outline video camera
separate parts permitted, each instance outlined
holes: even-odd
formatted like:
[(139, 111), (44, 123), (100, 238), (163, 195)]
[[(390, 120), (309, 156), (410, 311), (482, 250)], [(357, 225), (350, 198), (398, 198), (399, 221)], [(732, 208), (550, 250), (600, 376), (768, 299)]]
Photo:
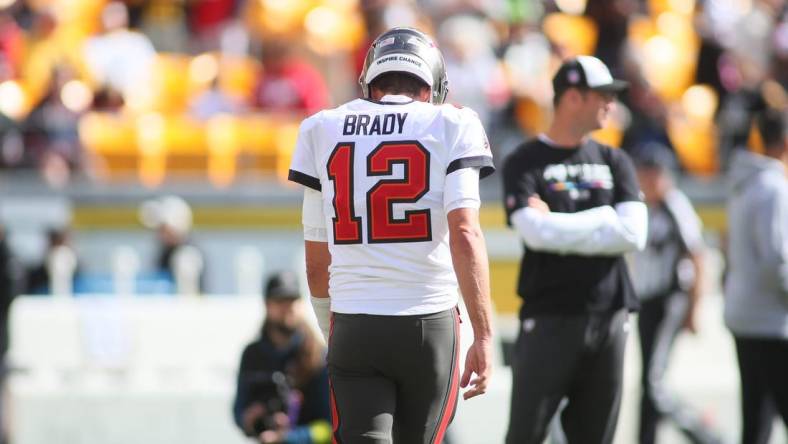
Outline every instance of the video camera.
[(277, 371), (272, 372), (257, 372), (250, 377), (250, 388), (249, 399), (254, 403), (260, 403), (264, 408), (264, 414), (254, 421), (253, 426), (255, 434), (258, 435), (265, 431), (277, 429), (277, 427), (274, 417), (277, 413), (288, 413), (290, 401), (291, 389), (287, 376), (283, 372)]

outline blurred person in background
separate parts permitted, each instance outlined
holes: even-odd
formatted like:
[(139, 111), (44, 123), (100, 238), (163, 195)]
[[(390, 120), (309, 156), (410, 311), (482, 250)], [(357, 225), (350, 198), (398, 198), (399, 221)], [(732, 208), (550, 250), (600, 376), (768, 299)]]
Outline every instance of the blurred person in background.
[[(777, 55), (786, 45), (780, 41), (780, 21), (785, 15), (785, 2), (780, 0), (761, 0), (753, 2), (748, 8), (742, 8), (725, 20), (720, 20), (727, 26), (717, 30), (719, 37), (723, 42), (727, 52), (720, 59), (721, 81), (727, 92), (721, 104), (718, 116), (718, 127), (720, 131), (719, 151), (722, 165), (726, 171), (734, 151), (746, 147), (757, 115), (770, 107), (780, 108), (786, 106), (786, 94), (783, 87), (778, 87), (781, 91), (770, 90), (763, 87), (780, 76), (779, 72), (772, 72)], [(715, 3), (723, 4), (724, 2), (707, 2), (706, 7), (711, 9)], [(775, 99), (783, 103), (774, 104)]]
[(62, 187), (69, 181), (71, 171), (80, 168), (82, 153), (77, 128), (80, 116), (78, 111), (69, 107), (64, 101), (63, 94), (63, 88), (70, 81), (75, 80), (75, 73), (66, 66), (61, 66), (54, 69), (48, 91), (43, 98), (31, 112), (23, 123), (26, 155), (31, 157), (30, 162), (36, 165), (40, 170), (44, 178), (50, 185)]
[(490, 131), (491, 143), (498, 150), (496, 154), (507, 155), (523, 143), (528, 138), (534, 136), (547, 127), (549, 123), (548, 119), (552, 106), (553, 93), (551, 83), (557, 60), (553, 46), (536, 25), (521, 23), (511, 27), (509, 37), (502, 51), (502, 61), (509, 80), (512, 96), (508, 105), (497, 114), (491, 123)]
[(152, 44), (158, 52), (166, 52), (183, 53), (188, 51), (189, 47), (193, 42), (187, 24), (187, 12), (188, 4), (195, 3), (217, 3), (217, 0), (199, 1), (145, 0), (140, 16), (139, 29)]
[[(52, 228), (47, 231), (47, 246), (42, 261), (28, 271), (27, 275), (25, 292), (28, 294), (50, 294), (53, 288), (53, 274), (60, 272), (71, 274), (70, 278), (72, 285), (77, 280), (79, 273), (79, 265), (76, 252), (71, 244), (69, 228), (62, 228)], [(59, 264), (53, 262), (59, 260), (65, 260), (69, 263)]]
[(713, 27), (713, 22), (707, 11), (706, 2), (697, 2), (694, 23), (695, 30), (700, 40), (696, 63), (695, 84), (705, 84), (711, 86), (716, 93), (720, 103), (725, 102), (728, 89), (723, 80), (724, 71), (729, 57), (724, 47), (715, 34)]
[(788, 161), (788, 129), (785, 112), (772, 111), (761, 114), (758, 119), (758, 127), (764, 147), (764, 154), (759, 154), (742, 149), (736, 151), (732, 157), (729, 174), (731, 192), (727, 210), (728, 224), (728, 267), (725, 285), (725, 322), (735, 338), (741, 383), (742, 444), (763, 444), (768, 443), (776, 412), (782, 416), (784, 424), (788, 426), (788, 184), (786, 177), (786, 165)]
[(193, 98), (189, 105), (188, 113), (197, 120), (207, 120), (214, 116), (221, 114), (237, 114), (245, 111), (245, 107), (243, 103), (220, 89), (220, 81), (218, 77), (211, 82), (210, 87), (198, 95)]
[(196, 2), (192, 1), (186, 3), (186, 11), (188, 23), (188, 28), (195, 44), (193, 50), (200, 51), (209, 51), (219, 49), (221, 36), (223, 31), (230, 22), (236, 18), (239, 11), (243, 5), (244, 0), (213, 0), (209, 1), (200, 1)]
[[(8, 319), (11, 303), (22, 289), (23, 273), (21, 266), (15, 258), (8, 244), (8, 238), (4, 228), (0, 224), (0, 393), (4, 392), (7, 369), (5, 358), (9, 345), (9, 336)], [(1, 396), (0, 401), (0, 444), (6, 444), (7, 440), (5, 428), (6, 420), (5, 396)]]
[(2, 12), (0, 15), (0, 82), (18, 77), (24, 55), (24, 36), (22, 30), (15, 20), (12, 14)]
[(596, 47), (594, 55), (604, 62), (614, 75), (624, 75), (624, 50), (626, 46), (630, 17), (639, 12), (645, 3), (638, 0), (588, 0), (585, 10), (585, 15), (595, 23), (598, 34)]
[(494, 51), (497, 41), (495, 31), (489, 23), (482, 18), (461, 15), (449, 18), (440, 25), (438, 34), (446, 63), (446, 69), (452, 80), (451, 101), (459, 105), (468, 107), (476, 111), (484, 127), (487, 128), (494, 112), (504, 106), (509, 98), (509, 91), (503, 71)]
[(641, 75), (630, 81), (630, 87), (621, 101), (627, 106), (630, 112), (630, 122), (622, 136), (621, 147), (633, 155), (632, 151), (644, 148), (665, 150), (668, 157), (674, 156), (674, 150), (667, 131), (668, 110), (666, 105), (655, 91)]
[(190, 282), (181, 282), (187, 284), (190, 290), (204, 290), (205, 256), (190, 239), (192, 227), (192, 210), (186, 201), (177, 196), (164, 196), (143, 203), (140, 209), (140, 215), (143, 225), (156, 230), (158, 245), (158, 250), (154, 265), (157, 272), (178, 286), (180, 278), (184, 278)]
[(788, 6), (784, 9), (781, 20), (775, 28), (772, 39), (774, 47), (774, 51), (771, 66), (771, 76), (782, 86), (783, 92), (788, 91)]
[(253, 107), (258, 108), (264, 111), (310, 115), (327, 107), (329, 103), (329, 96), (327, 87), (321, 73), (308, 61), (303, 57), (297, 54), (293, 42), (281, 38), (271, 37), (263, 42), (262, 51), (262, 61), (263, 69), (259, 80), (254, 90), (251, 102)]
[[(740, 149), (746, 149), (755, 117), (766, 109), (767, 105), (759, 87), (764, 73), (757, 72), (754, 66), (746, 69), (751, 71), (749, 80), (745, 81), (744, 66), (748, 63), (745, 59), (730, 51), (722, 60), (727, 73), (725, 80), (728, 92), (725, 96), (725, 101), (721, 102), (717, 116), (717, 126), (719, 130), (719, 146), (718, 150), (721, 166), (724, 171), (728, 170), (733, 154)], [(753, 79), (755, 75), (760, 79)]]
[(641, 381), (642, 387), (639, 434), (639, 444), (655, 444), (659, 422), (663, 418), (669, 418), (691, 442), (701, 444), (721, 442), (704, 424), (700, 416), (681, 403), (667, 390), (665, 378), (671, 351), (676, 336), (684, 329), (692, 333), (697, 332), (697, 313), (701, 296), (702, 266), (704, 246), (701, 222), (687, 196), (674, 185), (672, 177), (676, 162), (670, 151), (659, 145), (645, 145), (633, 153), (639, 180), (648, 209), (648, 234), (646, 248), (633, 254), (631, 258), (633, 282), (636, 293), (641, 302), (638, 320), (642, 362)]
[(525, 253), (522, 259), (517, 293), (523, 298), (520, 329), (515, 347), (512, 368), (513, 378), (509, 427), (505, 441), (510, 444), (542, 444), (548, 425), (563, 399), (569, 400), (561, 415), (563, 430), (569, 443), (609, 444), (613, 441), (621, 402), (625, 345), (629, 326), (629, 312), (638, 306), (623, 254), (645, 248), (647, 232), (647, 208), (641, 200), (635, 169), (627, 153), (599, 143), (588, 137), (589, 133), (602, 127), (617, 93), (626, 88), (626, 82), (615, 80), (603, 62), (592, 56), (581, 56), (564, 62), (553, 78), (555, 113), (548, 131), (522, 145), (504, 161), (504, 204), (508, 222), (523, 239)]
[(102, 23), (104, 31), (100, 34), (87, 39), (84, 46), (84, 58), (90, 72), (99, 86), (113, 89), (125, 97), (135, 93), (134, 89), (140, 86), (149, 84), (156, 52), (152, 43), (145, 35), (128, 29), (128, 11), (122, 2), (115, 1), (107, 4), (102, 13)]
[(255, 438), (258, 442), (268, 444), (329, 444), (331, 437), (328, 372), (325, 363), (325, 350), (316, 332), (307, 324), (298, 276), (291, 272), (281, 272), (272, 276), (266, 284), (264, 297), (265, 315), (260, 337), (246, 347), (242, 354), (233, 411), (235, 422), (247, 436)]

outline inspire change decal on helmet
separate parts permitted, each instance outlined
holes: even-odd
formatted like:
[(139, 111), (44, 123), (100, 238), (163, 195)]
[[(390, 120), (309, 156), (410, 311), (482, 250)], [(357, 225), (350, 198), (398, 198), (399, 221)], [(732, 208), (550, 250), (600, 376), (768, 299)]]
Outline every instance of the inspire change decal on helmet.
[(425, 34), (413, 28), (395, 28), (379, 36), (369, 49), (359, 81), (364, 97), (369, 97), (369, 85), (380, 75), (391, 72), (400, 72), (410, 74), (422, 80), (431, 90), (431, 103), (444, 103), (448, 90), (448, 80), (442, 55), (431, 39)]

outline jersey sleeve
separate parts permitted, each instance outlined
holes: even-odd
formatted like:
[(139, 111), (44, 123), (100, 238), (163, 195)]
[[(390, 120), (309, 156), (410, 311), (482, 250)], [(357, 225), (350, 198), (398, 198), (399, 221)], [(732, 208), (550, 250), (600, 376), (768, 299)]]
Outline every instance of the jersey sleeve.
[(446, 213), (458, 208), (467, 208), (480, 209), (481, 203), (479, 188), (479, 168), (465, 168), (456, 171), (446, 177), (446, 184), (444, 192), (444, 209)]
[(316, 166), (315, 154), (313, 141), (314, 137), (313, 132), (318, 114), (304, 120), (300, 127), (295, 149), (292, 158), (288, 175), (288, 180), (302, 185), (317, 191), (321, 191), (321, 184)]
[(512, 222), (511, 217), (513, 213), (522, 208), (528, 207), (528, 198), (538, 193), (537, 187), (538, 183), (537, 179), (538, 173), (535, 169), (527, 167), (516, 154), (508, 157), (505, 161), (503, 167), (503, 183), (504, 207), (506, 212), (507, 224), (512, 227)]
[(620, 149), (604, 148), (610, 150), (610, 167), (613, 175), (614, 183), (614, 204), (631, 201), (642, 202), (642, 196), (634, 165), (628, 154)]
[(462, 168), (479, 168), (481, 178), (487, 177), (495, 171), (488, 138), (480, 121), (475, 112), (467, 108), (459, 109), (459, 118), (457, 124), (457, 135), (451, 148), (449, 161), (446, 172), (447, 175)]

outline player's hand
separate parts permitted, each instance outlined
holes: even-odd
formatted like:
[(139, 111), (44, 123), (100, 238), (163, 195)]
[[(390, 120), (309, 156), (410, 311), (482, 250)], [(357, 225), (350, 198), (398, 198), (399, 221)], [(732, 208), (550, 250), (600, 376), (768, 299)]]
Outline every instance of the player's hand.
[[(475, 340), (467, 352), (464, 372), (460, 381), (461, 388), (472, 387), (463, 393), (463, 398), (466, 400), (485, 393), (492, 373), (492, 344), (490, 340)], [(476, 376), (472, 379), (474, 372)]]
[(549, 213), (550, 211), (549, 207), (546, 202), (544, 202), (536, 193), (528, 198), (528, 206), (537, 210), (543, 213)]

